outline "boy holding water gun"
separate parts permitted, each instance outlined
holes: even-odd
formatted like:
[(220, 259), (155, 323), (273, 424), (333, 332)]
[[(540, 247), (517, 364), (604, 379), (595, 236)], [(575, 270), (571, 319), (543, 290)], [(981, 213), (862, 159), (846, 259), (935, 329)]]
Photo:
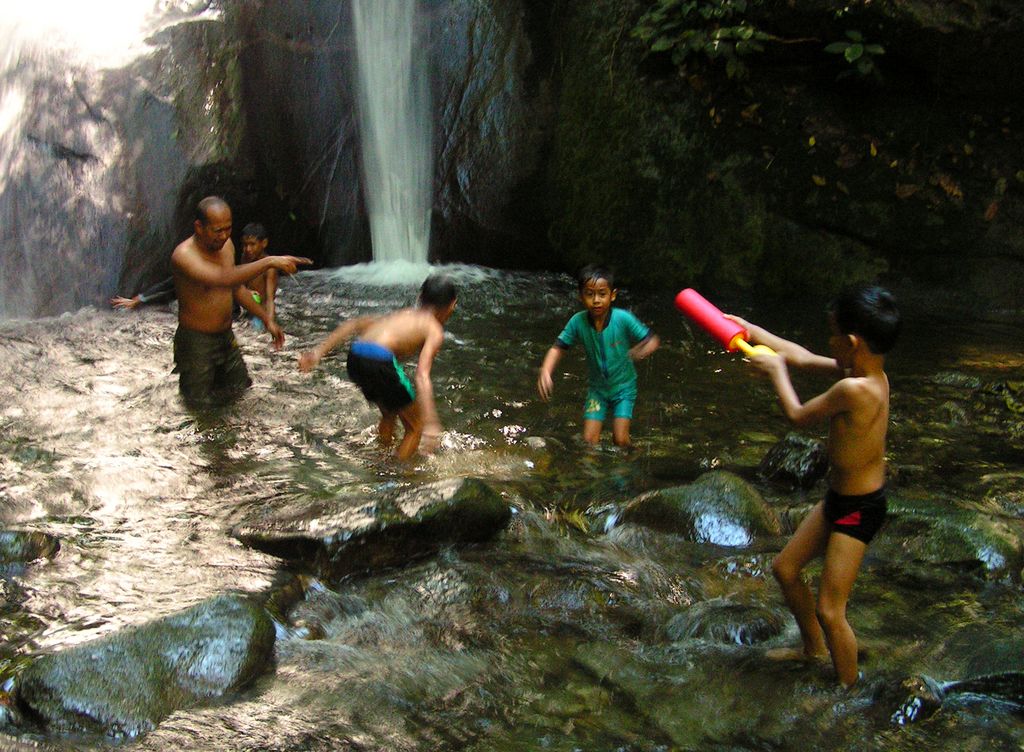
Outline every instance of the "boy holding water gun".
[(571, 318), (544, 358), (536, 384), (541, 398), (547, 402), (553, 391), (552, 372), (566, 350), (579, 341), (583, 344), (588, 365), (589, 385), (584, 411), (583, 440), (592, 445), (598, 442), (603, 422), (609, 410), (613, 417), (613, 441), (618, 446), (629, 446), (631, 420), (637, 393), (637, 376), (633, 361), (647, 357), (658, 348), (661, 340), (630, 312), (611, 306), (617, 296), (613, 275), (609, 270), (596, 266), (588, 266), (581, 270), (578, 279), (578, 294), (585, 310), (577, 313)]
[[(770, 377), (787, 419), (796, 426), (808, 426), (828, 420), (829, 487), (823, 500), (814, 507), (771, 566), (801, 632), (802, 649), (784, 648), (768, 652), (773, 659), (823, 658), (830, 653), (839, 681), (848, 688), (858, 680), (856, 637), (846, 618), (847, 602), (868, 544), (883, 523), (886, 513), (884, 453), (889, 413), (889, 384), (884, 368), (885, 353), (893, 346), (900, 330), (900, 315), (892, 295), (880, 287), (863, 285), (844, 291), (829, 308), (831, 357), (820, 356), (734, 316), (726, 316), (747, 330), (751, 343), (766, 345), (778, 354), (757, 354), (749, 362)], [(789, 367), (836, 376), (838, 380), (825, 392), (803, 403), (790, 382)], [(805, 566), (818, 555), (825, 557), (817, 601), (801, 574)]]

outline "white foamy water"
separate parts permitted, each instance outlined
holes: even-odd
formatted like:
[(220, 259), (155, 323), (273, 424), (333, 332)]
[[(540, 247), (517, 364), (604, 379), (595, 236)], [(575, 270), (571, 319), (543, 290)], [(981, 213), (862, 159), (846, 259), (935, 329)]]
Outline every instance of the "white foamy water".
[(375, 261), (426, 262), (429, 243), (432, 175), (431, 126), (430, 101), (425, 59), (419, 54), (423, 47), (417, 29), (417, 3), (412, 0), (353, 0), (353, 10), (356, 34), (359, 92), (359, 115), (365, 188)]

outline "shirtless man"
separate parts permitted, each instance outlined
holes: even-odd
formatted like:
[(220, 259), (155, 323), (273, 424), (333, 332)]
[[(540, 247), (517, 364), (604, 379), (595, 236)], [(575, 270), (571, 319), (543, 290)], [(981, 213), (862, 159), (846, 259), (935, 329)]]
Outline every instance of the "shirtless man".
[[(891, 293), (877, 286), (858, 286), (842, 292), (829, 311), (831, 357), (819, 355), (732, 315), (728, 317), (748, 330), (750, 344), (767, 345), (779, 354), (752, 357), (752, 365), (770, 376), (786, 418), (799, 428), (828, 421), (829, 486), (824, 499), (813, 508), (771, 566), (799, 628), (803, 644), (800, 649), (784, 648), (768, 652), (771, 658), (824, 658), (830, 654), (839, 682), (848, 688), (858, 680), (858, 649), (856, 637), (846, 617), (847, 603), (868, 544), (884, 522), (887, 509), (885, 490), (885, 450), (889, 411), (889, 382), (884, 369), (885, 355), (894, 344), (900, 329), (900, 315)], [(830, 375), (839, 378), (827, 391), (802, 403), (791, 382), (788, 367)], [(801, 574), (806, 564), (821, 555), (824, 559), (817, 601)]]
[[(310, 371), (333, 349), (354, 335), (361, 335), (350, 347), (347, 363), (348, 376), (357, 384), (368, 401), (375, 403), (382, 413), (377, 432), (383, 446), (392, 444), (396, 419), (401, 419), (405, 432), (395, 455), (402, 460), (410, 458), (424, 440), (424, 451), (429, 452), (436, 447), (441, 428), (434, 401), (430, 372), (433, 361), (443, 342), (444, 326), (455, 308), (457, 293), (454, 283), (443, 275), (432, 275), (423, 283), (417, 307), (403, 309), (384, 316), (356, 318), (342, 323), (317, 347), (300, 355), (299, 370)], [(419, 352), (414, 387), (408, 380), (399, 362)]]
[(193, 235), (175, 248), (170, 259), (179, 305), (178, 317), (179, 323), (174, 339), (175, 371), (179, 373), (179, 388), (188, 406), (214, 406), (236, 398), (252, 383), (232, 331), (233, 301), (264, 322), (276, 348), (281, 348), (285, 334), (244, 287), (244, 283), (272, 268), (287, 274), (294, 273), (299, 265), (311, 264), (309, 259), (290, 256), (267, 256), (255, 262), (236, 266), (234, 245), (231, 240), (232, 216), (230, 208), (222, 198), (211, 196), (200, 201), (196, 208)]

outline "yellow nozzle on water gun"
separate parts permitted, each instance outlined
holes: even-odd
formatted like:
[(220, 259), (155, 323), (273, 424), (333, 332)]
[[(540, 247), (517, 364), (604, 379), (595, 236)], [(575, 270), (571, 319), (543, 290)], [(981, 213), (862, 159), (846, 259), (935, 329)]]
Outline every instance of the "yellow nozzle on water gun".
[(742, 332), (736, 335), (730, 342), (728, 348), (729, 351), (741, 350), (747, 357), (755, 357), (761, 355), (776, 355), (777, 353), (771, 348), (765, 345), (750, 345), (746, 340)]

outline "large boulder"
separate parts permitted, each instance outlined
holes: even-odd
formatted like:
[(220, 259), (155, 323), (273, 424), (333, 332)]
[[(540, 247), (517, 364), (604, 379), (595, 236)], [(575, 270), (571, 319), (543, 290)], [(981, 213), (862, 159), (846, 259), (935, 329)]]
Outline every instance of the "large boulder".
[(58, 732), (87, 732), (132, 737), (150, 731), (175, 710), (232, 694), (263, 672), (272, 658), (275, 635), (274, 624), (264, 609), (243, 596), (223, 595), (199, 604), (183, 612), (55, 653), (39, 657), (22, 674), (16, 684), (15, 701), (26, 718), (38, 721), (47, 730)]
[(334, 577), (398, 566), (436, 552), (442, 545), (484, 542), (506, 527), (512, 512), (501, 496), (482, 481), (470, 478), (449, 480), (402, 489), (386, 489), (375, 495), (319, 503), (274, 517), (243, 521), (232, 529), (234, 537), (254, 548), (301, 563), (323, 576)]
[(757, 490), (736, 475), (723, 471), (713, 471), (702, 476), (687, 486), (663, 489), (646, 493), (630, 501), (623, 512), (622, 521), (636, 523), (666, 532), (677, 534), (695, 542), (734, 547), (750, 546), (757, 535), (778, 535), (781, 531), (778, 518)]

